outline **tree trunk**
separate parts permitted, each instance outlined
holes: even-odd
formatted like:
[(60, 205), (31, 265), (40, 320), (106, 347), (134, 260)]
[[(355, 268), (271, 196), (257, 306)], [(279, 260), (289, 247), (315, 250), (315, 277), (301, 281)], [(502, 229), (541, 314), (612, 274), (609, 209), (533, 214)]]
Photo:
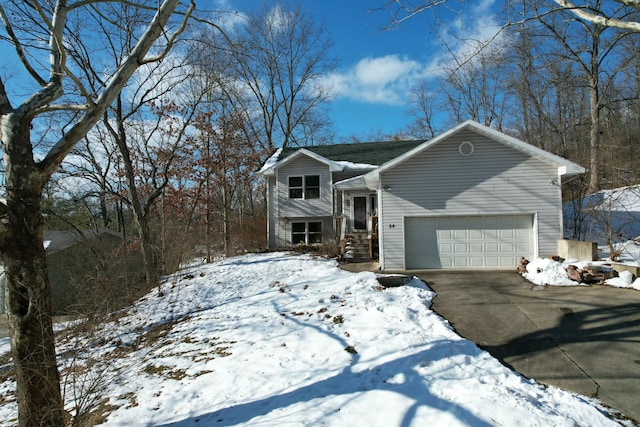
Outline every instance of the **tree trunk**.
[(224, 182), (222, 187), (223, 205), (223, 230), (224, 246), (225, 256), (228, 257), (232, 256), (231, 233), (231, 223), (230, 201), (228, 183)]
[(597, 75), (592, 76), (590, 84), (590, 103), (591, 117), (590, 140), (590, 170), (589, 193), (594, 193), (600, 190), (600, 118), (599, 95)]
[[(205, 233), (206, 255), (206, 262), (211, 264), (212, 260), (212, 256), (211, 247), (212, 246), (211, 237), (212, 222), (211, 217), (211, 197), (207, 189), (207, 193), (205, 207), (206, 210), (205, 215)], [(208, 181), (207, 184), (208, 187)]]
[(125, 173), (126, 184), (130, 197), (130, 201), (134, 214), (134, 219), (138, 227), (139, 233), (140, 243), (146, 279), (146, 283), (149, 287), (153, 287), (157, 285), (159, 281), (158, 265), (151, 239), (151, 235), (147, 218), (147, 212), (143, 206), (136, 184), (136, 174), (134, 170), (133, 163), (127, 141), (127, 134), (124, 128), (121, 97), (118, 97), (116, 101), (116, 115), (118, 126), (117, 132), (112, 134), (121, 155)]
[(152, 287), (157, 286), (159, 282), (158, 261), (157, 263), (156, 251), (154, 250), (148, 223), (145, 216), (139, 216), (137, 211), (135, 217), (140, 233), (140, 242), (145, 272), (146, 282), (147, 286)]
[(44, 180), (34, 163), (30, 147), (29, 120), (24, 119), (12, 123), (8, 120), (4, 123), (3, 136), (4, 141), (3, 148), (6, 167), (7, 211), (0, 251), (7, 278), (7, 311), (11, 334), (12, 354), (16, 375), (16, 387), (20, 427), (41, 426), (64, 426), (64, 410), (60, 389), (60, 377), (57, 367), (52, 323), (50, 291), (43, 240), (44, 223), (41, 208), (42, 191)]

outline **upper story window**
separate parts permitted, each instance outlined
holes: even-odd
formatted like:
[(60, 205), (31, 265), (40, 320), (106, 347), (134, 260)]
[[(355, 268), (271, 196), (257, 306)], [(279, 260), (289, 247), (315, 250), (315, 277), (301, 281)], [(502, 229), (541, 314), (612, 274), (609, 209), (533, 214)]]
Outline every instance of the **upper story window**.
[(320, 198), (320, 175), (309, 175), (307, 176), (291, 176), (288, 178), (289, 192), (289, 197), (293, 199), (316, 199)]

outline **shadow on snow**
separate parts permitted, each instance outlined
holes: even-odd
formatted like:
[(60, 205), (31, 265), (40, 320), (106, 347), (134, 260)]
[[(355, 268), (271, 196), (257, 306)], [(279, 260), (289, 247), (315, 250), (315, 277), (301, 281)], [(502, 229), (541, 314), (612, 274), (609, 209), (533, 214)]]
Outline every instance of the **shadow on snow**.
[[(430, 408), (451, 414), (467, 425), (479, 427), (492, 425), (466, 408), (458, 404), (434, 395), (431, 390), (431, 380), (418, 372), (421, 366), (429, 366), (440, 360), (458, 356), (476, 357), (483, 352), (471, 342), (464, 340), (454, 342), (447, 340), (440, 340), (435, 342), (425, 344), (426, 348), (413, 354), (401, 357), (358, 372), (353, 370), (360, 360), (360, 354), (353, 354), (351, 364), (335, 375), (297, 389), (251, 402), (237, 404), (176, 422), (164, 424), (158, 427), (189, 427), (197, 423), (201, 425), (229, 426), (248, 423), (255, 418), (302, 403), (333, 396), (348, 396), (375, 390), (392, 392), (404, 396), (413, 402), (403, 415), (400, 427), (408, 427), (421, 407)], [(329, 335), (345, 347), (349, 345), (344, 338), (314, 325), (304, 323), (304, 327), (310, 327)], [(399, 376), (405, 378), (401, 383), (386, 381)], [(309, 415), (308, 424), (312, 424), (317, 421)], [(287, 317), (291, 321), (302, 324), (298, 319)], [(343, 404), (348, 406), (349, 399), (345, 398)]]

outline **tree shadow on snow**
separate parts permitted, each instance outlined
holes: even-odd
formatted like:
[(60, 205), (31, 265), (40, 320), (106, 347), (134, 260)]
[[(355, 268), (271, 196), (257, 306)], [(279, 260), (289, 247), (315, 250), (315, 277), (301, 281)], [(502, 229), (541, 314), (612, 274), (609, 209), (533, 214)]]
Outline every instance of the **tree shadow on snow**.
[[(288, 392), (254, 401), (231, 406), (176, 422), (165, 424), (158, 427), (190, 427), (194, 425), (229, 426), (248, 423), (255, 418), (302, 403), (333, 396), (348, 396), (375, 390), (393, 392), (404, 396), (414, 403), (405, 412), (399, 425), (403, 427), (409, 426), (421, 407), (431, 408), (454, 416), (466, 425), (480, 427), (492, 425), (463, 406), (437, 396), (431, 392), (431, 380), (419, 372), (420, 368), (428, 366), (451, 357), (463, 356), (474, 357), (480, 355), (482, 351), (470, 341), (463, 340), (454, 342), (447, 340), (442, 340), (424, 345), (429, 348), (378, 365), (362, 371), (353, 371), (360, 359), (360, 354), (353, 354), (351, 364), (335, 375)], [(346, 347), (347, 343), (342, 337), (313, 325), (304, 323), (304, 327), (312, 327), (331, 337)], [(309, 413), (308, 425), (322, 420), (312, 419)], [(347, 406), (350, 399), (345, 399), (341, 404)], [(288, 317), (288, 319), (301, 324), (299, 320)], [(391, 380), (393, 378), (401, 378), (401, 381)], [(444, 369), (448, 368), (450, 364), (444, 364)]]

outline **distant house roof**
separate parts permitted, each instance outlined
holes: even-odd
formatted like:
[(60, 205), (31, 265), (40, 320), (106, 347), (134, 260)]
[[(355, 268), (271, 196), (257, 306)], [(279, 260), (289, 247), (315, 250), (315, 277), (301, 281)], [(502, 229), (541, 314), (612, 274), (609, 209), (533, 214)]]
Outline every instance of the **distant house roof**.
[(82, 230), (54, 230), (46, 231), (44, 235), (45, 247), (48, 254), (63, 250), (75, 245), (92, 239), (102, 235), (107, 234), (121, 238), (123, 238), (121, 234), (111, 230), (105, 229), (96, 230), (88, 229)]
[(303, 148), (314, 153), (333, 161), (340, 162), (338, 161), (373, 165), (378, 166), (420, 145), (425, 140), (411, 140), (407, 141), (392, 141), (370, 142), (313, 146), (303, 147), (289, 147), (282, 150), (277, 158), (280, 160)]

